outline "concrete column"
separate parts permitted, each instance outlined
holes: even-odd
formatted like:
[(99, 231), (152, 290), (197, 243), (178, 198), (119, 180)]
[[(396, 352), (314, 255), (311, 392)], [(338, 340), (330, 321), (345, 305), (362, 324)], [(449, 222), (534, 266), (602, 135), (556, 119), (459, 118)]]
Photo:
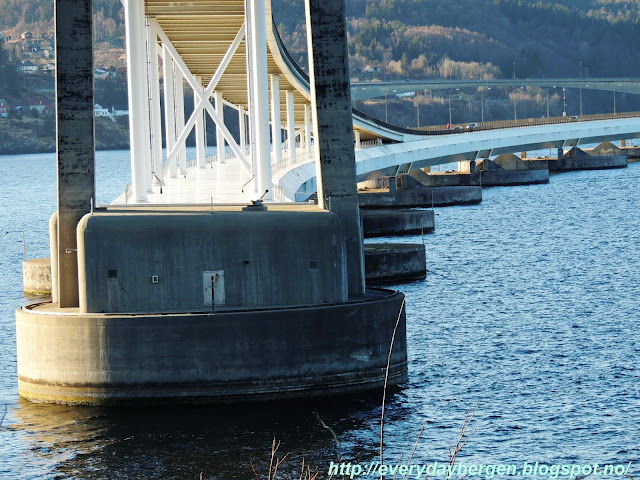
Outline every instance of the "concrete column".
[(311, 125), (311, 105), (305, 103), (304, 107), (305, 129), (305, 145), (306, 151), (308, 156), (311, 156), (312, 152), (312, 147), (311, 136), (312, 132)]
[[(178, 136), (185, 126), (184, 109), (184, 88), (183, 75), (179, 68), (175, 68), (175, 111), (176, 131)], [(186, 172), (186, 140), (181, 143), (179, 152), (175, 164), (182, 167)], [(180, 171), (178, 168), (178, 175)]]
[(558, 148), (557, 151), (557, 159), (560, 160), (564, 158), (564, 153), (563, 148)]
[(295, 131), (296, 129), (295, 120), (294, 91), (286, 91), (287, 129), (287, 138), (289, 154), (289, 162), (295, 162), (296, 156), (296, 148)]
[[(164, 93), (165, 132), (166, 144), (166, 149), (167, 153), (171, 151), (175, 144), (176, 135), (175, 130), (175, 113), (174, 62), (167, 48), (163, 46), (163, 71)], [(170, 169), (170, 177), (177, 178), (177, 171), (176, 164), (174, 161)]]
[[(196, 136), (196, 146), (197, 166), (200, 168), (206, 168), (206, 156), (205, 133), (205, 128), (204, 110), (198, 114), (195, 126)], [(194, 109), (198, 102), (198, 97), (194, 93)], [(199, 85), (203, 85), (200, 77), (196, 77), (196, 81), (197, 81)]]
[[(225, 140), (221, 129), (216, 125), (216, 148), (217, 162), (220, 164), (225, 163)], [(223, 110), (223, 97), (222, 92), (215, 91), (214, 94), (215, 103), (215, 107), (216, 111), (221, 118), (224, 119)]]
[(361, 149), (361, 133), (359, 130), (355, 130), (354, 132), (355, 136), (355, 149)]
[(267, 189), (269, 191), (263, 198), (272, 199), (272, 179), (270, 154), (269, 110), (268, 79), (266, 37), (266, 16), (264, 0), (253, 0), (247, 2), (250, 12), (247, 27), (250, 46), (250, 89), (251, 102), (253, 110), (252, 134), (252, 154), (255, 158), (258, 193), (262, 196)]
[(393, 194), (393, 193), (397, 192), (397, 188), (398, 184), (397, 181), (397, 177), (393, 176), (392, 176), (390, 177), (389, 178), (389, 192)]
[(280, 100), (279, 75), (270, 75), (271, 85), (271, 133), (272, 155), (272, 163), (279, 163), (282, 159), (282, 150), (281, 115)]
[(79, 305), (78, 288), (78, 276), (76, 228), (79, 221), (90, 209), (91, 202), (95, 200), (95, 153), (94, 130), (92, 0), (55, 0), (56, 72), (57, 158), (57, 205), (58, 219), (57, 224), (58, 294), (60, 307), (74, 307)]
[(149, 79), (151, 100), (152, 140), (152, 158), (153, 172), (161, 181), (163, 176), (162, 167), (162, 132), (161, 111), (160, 96), (157, 35), (150, 24), (147, 28), (149, 55)]
[(621, 140), (621, 148), (625, 148), (626, 146), (626, 140), (622, 139), (624, 140)]
[(144, 103), (147, 98), (144, 86), (147, 80), (144, 71), (143, 65), (146, 61), (144, 53), (146, 49), (141, 41), (141, 36), (139, 30), (141, 24), (139, 0), (125, 0), (124, 4), (126, 31), (126, 38), (128, 89), (129, 118), (132, 185), (135, 202), (144, 202), (147, 198), (146, 178), (147, 170), (145, 163), (145, 145), (144, 126), (148, 121), (148, 117), (144, 116)]
[(323, 208), (329, 208), (340, 217), (346, 240), (347, 268), (350, 297), (363, 295), (365, 290), (363, 244), (357, 193), (353, 125), (352, 120), (347, 48), (344, 0), (325, 0), (321, 1), (305, 0), (306, 21), (309, 43), (308, 47), (310, 68), (309, 72), (314, 123), (315, 150), (317, 154), (317, 188), (319, 205)]

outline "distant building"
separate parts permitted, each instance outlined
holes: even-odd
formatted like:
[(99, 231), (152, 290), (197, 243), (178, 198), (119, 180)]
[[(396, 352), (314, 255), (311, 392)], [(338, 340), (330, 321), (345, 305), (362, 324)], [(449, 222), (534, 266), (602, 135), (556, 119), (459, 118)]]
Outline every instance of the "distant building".
[(33, 37), (32, 33), (30, 31), (26, 31), (21, 34), (21, 37), (23, 40), (32, 39)]
[(381, 71), (381, 66), (376, 64), (368, 64), (370, 65), (366, 65), (362, 70), (363, 73), (377, 73)]
[(109, 116), (109, 109), (105, 108), (98, 104), (94, 104), (94, 113), (95, 117)]
[(53, 74), (55, 71), (55, 64), (51, 63), (48, 63), (41, 66), (40, 65), (40, 70), (46, 73), (48, 73)]
[(125, 105), (113, 105), (111, 111), (112, 115), (117, 116), (121, 116), (128, 115), (129, 113), (128, 109), (128, 105), (124, 104)]
[(38, 70), (38, 66), (29, 61), (22, 61), (20, 66), (18, 67), (18, 71), (25, 73), (36, 73)]
[(0, 99), (0, 118), (7, 118), (8, 116), (8, 106), (5, 100), (4, 99)]
[(20, 107), (23, 113), (27, 112), (36, 111), (41, 115), (53, 110), (53, 105), (43, 100), (37, 99), (39, 100), (29, 100), (27, 104)]

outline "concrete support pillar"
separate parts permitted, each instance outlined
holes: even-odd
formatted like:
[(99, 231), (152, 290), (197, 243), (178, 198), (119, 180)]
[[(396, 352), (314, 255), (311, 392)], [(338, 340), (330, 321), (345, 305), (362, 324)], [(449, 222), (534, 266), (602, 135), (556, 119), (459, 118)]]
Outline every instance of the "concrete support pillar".
[[(165, 127), (166, 151), (169, 152), (174, 148), (176, 138), (175, 125), (175, 109), (174, 66), (174, 62), (166, 46), (163, 49), (163, 72), (164, 94)], [(176, 164), (174, 161), (169, 170), (169, 174), (171, 178), (177, 178), (177, 169)]]
[(282, 146), (281, 119), (280, 98), (279, 75), (270, 75), (271, 83), (271, 133), (272, 155), (272, 163), (279, 163), (282, 159)]
[[(204, 109), (198, 116), (195, 126), (196, 138), (196, 150), (197, 164), (198, 168), (206, 168), (206, 146)], [(198, 85), (202, 86), (202, 82), (200, 77), (195, 77)], [(198, 98), (194, 93), (194, 109), (198, 102)]]
[(560, 160), (564, 158), (564, 153), (563, 148), (558, 148), (557, 151), (557, 159)]
[(296, 158), (296, 138), (295, 140), (296, 133), (295, 116), (294, 93), (293, 91), (286, 91), (286, 103), (287, 125), (287, 136), (289, 159), (290, 162), (295, 162)]
[(469, 162), (469, 174), (473, 175), (476, 174), (477, 170), (476, 165), (476, 161), (474, 160)]
[(622, 139), (624, 140), (621, 140), (621, 148), (625, 148), (626, 146), (626, 140)]
[(355, 130), (354, 132), (355, 138), (355, 149), (361, 149), (361, 133), (359, 130)]
[(258, 192), (261, 196), (265, 194), (264, 199), (272, 199), (272, 178), (270, 154), (270, 149), (268, 77), (266, 39), (266, 16), (264, 0), (252, 0), (245, 3), (249, 11), (247, 28), (249, 41), (250, 91), (253, 121), (252, 122), (252, 154), (255, 158)]
[(317, 180), (318, 202), (321, 208), (330, 208), (340, 218), (345, 236), (349, 295), (353, 297), (363, 295), (365, 290), (363, 244), (357, 192), (353, 126), (351, 110), (344, 0), (325, 0), (321, 1), (305, 0), (310, 70), (309, 70), (314, 128), (315, 148), (317, 159)]
[(79, 221), (91, 208), (91, 204), (95, 199), (95, 153), (94, 130), (92, 0), (55, 0), (56, 74), (57, 156), (57, 261), (57, 282), (60, 307), (75, 307), (79, 305), (77, 247), (76, 227)]
[[(217, 162), (220, 164), (225, 163), (225, 141), (224, 136), (220, 127), (216, 125), (216, 152)], [(214, 91), (215, 109), (221, 119), (224, 119), (223, 109), (224, 109), (222, 92)]]
[(521, 159), (523, 159), (523, 160), (527, 158), (527, 153), (526, 151), (522, 151), (521, 154)]
[(134, 202), (145, 202), (147, 198), (147, 181), (145, 177), (147, 173), (145, 147), (148, 142), (148, 136), (145, 140), (144, 131), (149, 118), (144, 116), (146, 100), (149, 96), (145, 92), (146, 78), (144, 65), (146, 61), (144, 53), (146, 49), (141, 40), (140, 28), (142, 20), (140, 16), (139, 0), (125, 0), (124, 4), (126, 31), (127, 67), (128, 85), (129, 120), (130, 136), (131, 166)]
[(152, 171), (159, 180), (162, 180), (163, 175), (162, 168), (163, 159), (162, 144), (162, 130), (161, 113), (160, 94), (159, 75), (158, 52), (157, 36), (152, 26), (148, 24), (147, 29), (147, 40), (149, 51), (149, 79), (151, 103), (151, 126), (152, 146), (151, 150), (152, 156)]
[(393, 176), (389, 177), (389, 192), (393, 194), (393, 193), (397, 192), (398, 183), (397, 181), (397, 177)]
[[(175, 68), (175, 111), (176, 131), (179, 136), (180, 132), (184, 129), (185, 124), (184, 111), (184, 86), (183, 75), (179, 68)], [(175, 162), (178, 168), (178, 173), (182, 168), (186, 173), (186, 140), (181, 143), (179, 153)]]
[(305, 145), (306, 151), (308, 156), (311, 156), (312, 152), (312, 144), (311, 137), (312, 133), (311, 122), (311, 105), (305, 103), (304, 107), (305, 129)]

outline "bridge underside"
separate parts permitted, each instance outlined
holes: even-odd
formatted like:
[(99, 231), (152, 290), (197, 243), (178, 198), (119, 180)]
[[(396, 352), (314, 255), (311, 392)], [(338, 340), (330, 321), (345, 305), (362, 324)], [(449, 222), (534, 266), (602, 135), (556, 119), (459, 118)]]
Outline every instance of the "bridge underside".
[[(244, 202), (259, 197), (281, 201), (298, 200), (315, 191), (316, 159), (310, 88), (307, 72), (293, 61), (280, 39), (271, 15), (271, 1), (227, 0), (125, 0), (127, 37), (132, 168), (132, 184), (115, 203), (185, 203)], [(567, 128), (511, 129), (498, 133), (480, 132), (441, 136), (391, 125), (353, 110), (353, 116), (358, 180), (461, 160), (472, 160), (508, 152), (546, 148), (559, 148), (606, 139), (633, 138), (639, 130), (632, 121), (612, 129), (605, 123), (596, 127), (578, 122)], [(207, 146), (206, 116), (216, 125), (215, 146)], [(187, 137), (195, 131), (196, 150), (186, 149)], [(184, 106), (185, 89), (193, 92), (194, 105)], [(234, 127), (230, 129), (229, 118), (236, 118)]]

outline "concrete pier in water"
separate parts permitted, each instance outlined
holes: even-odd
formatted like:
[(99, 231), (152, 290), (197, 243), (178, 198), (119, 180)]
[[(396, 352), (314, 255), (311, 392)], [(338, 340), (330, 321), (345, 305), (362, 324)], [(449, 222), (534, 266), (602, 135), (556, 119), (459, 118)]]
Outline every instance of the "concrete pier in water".
[(397, 235), (420, 234), (432, 233), (435, 229), (435, 216), (433, 210), (415, 209), (403, 210), (405, 209), (362, 209), (361, 214), (363, 222), (363, 232), (365, 237), (373, 237), (389, 235)]
[[(22, 307), (15, 312), (19, 395), (32, 401), (77, 404), (228, 402), (347, 393), (401, 383), (407, 379), (407, 361), (404, 295), (396, 291), (365, 289), (364, 258), (356, 183), (343, 0), (307, 1), (311, 96), (320, 206), (267, 204), (154, 206), (144, 204), (94, 208), (94, 190), (93, 103), (91, 56), (91, 3), (86, 0), (57, 0), (57, 26), (58, 97), (58, 209), (50, 221), (54, 302)], [(141, 5), (126, 1), (128, 31), (140, 19)], [(265, 14), (256, 3), (249, 26), (256, 40)], [(145, 197), (145, 184), (133, 178), (135, 200)], [(270, 187), (268, 170), (258, 170), (260, 185)], [(269, 118), (260, 110), (251, 127)], [(150, 166), (138, 156), (135, 168)], [(266, 54), (253, 63), (266, 66)], [(139, 141), (133, 153), (144, 151)], [(134, 94), (129, 100), (141, 103)]]

